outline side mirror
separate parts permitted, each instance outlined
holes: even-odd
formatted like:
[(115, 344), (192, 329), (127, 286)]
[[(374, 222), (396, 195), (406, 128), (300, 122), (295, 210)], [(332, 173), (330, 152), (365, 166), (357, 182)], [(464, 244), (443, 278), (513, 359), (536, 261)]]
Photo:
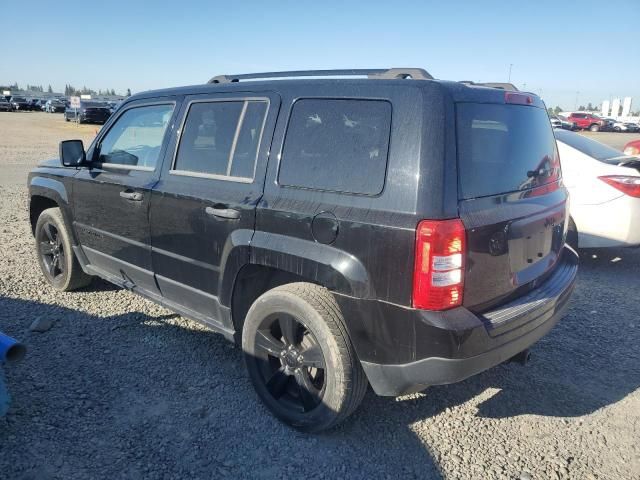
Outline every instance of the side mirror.
[(60, 142), (59, 150), (60, 160), (63, 166), (75, 167), (80, 166), (86, 163), (86, 154), (82, 140), (68, 140)]

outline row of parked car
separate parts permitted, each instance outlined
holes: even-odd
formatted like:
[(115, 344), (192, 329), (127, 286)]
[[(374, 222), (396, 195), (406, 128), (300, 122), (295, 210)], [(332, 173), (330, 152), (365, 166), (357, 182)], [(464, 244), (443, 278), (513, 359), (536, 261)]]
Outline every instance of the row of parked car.
[(574, 112), (550, 117), (550, 121), (554, 128), (560, 128), (574, 131), (578, 130), (603, 131), (625, 132), (636, 133), (640, 132), (640, 124), (631, 122), (624, 122), (611, 118), (603, 117), (587, 112)]
[(42, 111), (50, 113), (63, 113), (65, 121), (75, 121), (79, 123), (105, 123), (118, 106), (120, 102), (102, 102), (98, 101), (82, 100), (79, 108), (72, 108), (69, 101), (65, 98), (38, 99), (34, 98), (28, 99), (24, 97), (13, 96), (8, 99), (4, 97), (0, 97), (0, 111)]

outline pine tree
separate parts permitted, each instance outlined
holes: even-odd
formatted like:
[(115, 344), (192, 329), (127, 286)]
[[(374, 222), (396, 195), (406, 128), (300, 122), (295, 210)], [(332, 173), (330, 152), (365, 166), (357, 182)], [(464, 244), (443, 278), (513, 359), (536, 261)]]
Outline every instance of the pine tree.
[(47, 93), (53, 93), (53, 91), (51, 85), (49, 84), (48, 86)]
[(127, 91), (126, 95), (127, 97), (131, 96), (131, 92), (129, 88), (127, 88)]

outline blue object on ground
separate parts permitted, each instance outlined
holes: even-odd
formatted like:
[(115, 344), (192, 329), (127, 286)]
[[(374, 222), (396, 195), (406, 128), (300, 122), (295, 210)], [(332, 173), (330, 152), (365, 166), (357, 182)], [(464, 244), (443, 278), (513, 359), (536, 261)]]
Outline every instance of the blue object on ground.
[(8, 410), (10, 401), (10, 396), (5, 383), (4, 374), (1, 366), (6, 362), (15, 362), (21, 360), (24, 356), (26, 352), (25, 346), (19, 343), (14, 339), (0, 332), (0, 417), (4, 416)]
[(26, 348), (16, 340), (0, 332), (0, 363), (19, 361), (23, 358), (26, 352)]

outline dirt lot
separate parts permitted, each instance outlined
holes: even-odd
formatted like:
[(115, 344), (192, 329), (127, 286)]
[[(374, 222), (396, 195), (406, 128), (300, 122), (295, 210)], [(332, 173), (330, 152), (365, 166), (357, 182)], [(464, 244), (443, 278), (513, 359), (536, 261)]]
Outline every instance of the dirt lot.
[[(640, 338), (638, 298), (640, 250), (583, 251), (577, 288), (567, 317), (533, 349), (532, 363), (524, 368), (513, 364), (501, 366), (456, 385), (432, 388), (421, 394), (397, 398), (379, 398), (369, 392), (358, 412), (341, 427), (324, 434), (309, 437), (282, 426), (259, 404), (244, 371), (239, 350), (224, 341), (222, 337), (130, 293), (97, 281), (82, 292), (58, 293), (46, 287), (36, 266), (28, 224), (25, 179), (26, 171), (41, 159), (55, 157), (59, 139), (75, 137), (90, 141), (98, 127), (66, 124), (58, 114), (0, 114), (0, 244), (4, 250), (0, 262), (0, 329), (26, 342), (29, 352), (24, 362), (5, 369), (14, 402), (8, 416), (0, 421), (0, 479), (173, 478), (295, 478), (608, 479), (640, 479)], [(55, 325), (45, 333), (30, 332), (29, 325), (38, 317), (52, 319)], [(599, 139), (624, 143), (636, 135), (600, 134)]]

